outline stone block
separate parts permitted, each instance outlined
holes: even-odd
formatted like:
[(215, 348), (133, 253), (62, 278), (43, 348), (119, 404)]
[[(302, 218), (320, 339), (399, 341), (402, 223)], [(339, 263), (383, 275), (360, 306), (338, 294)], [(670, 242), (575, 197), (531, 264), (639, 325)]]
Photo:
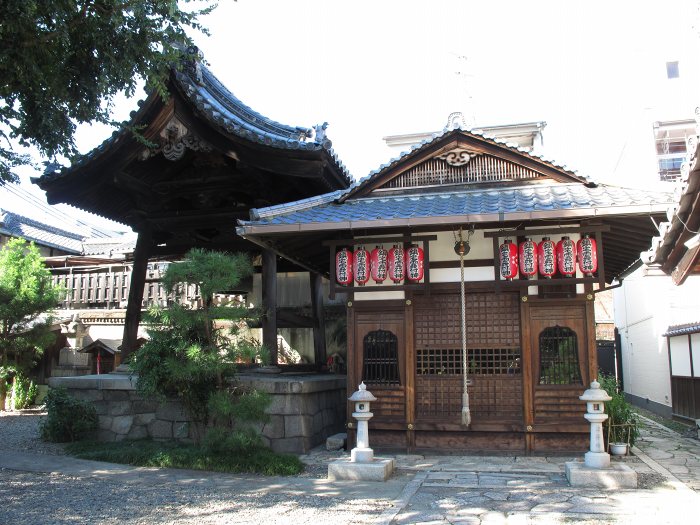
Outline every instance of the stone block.
[(150, 437), (157, 440), (172, 439), (173, 435), (173, 426), (172, 422), (157, 419), (148, 424), (148, 433)]
[(95, 408), (97, 415), (107, 415), (109, 410), (109, 403), (105, 401), (95, 401), (92, 403)]
[(607, 468), (598, 469), (587, 467), (584, 463), (572, 461), (566, 462), (565, 467), (566, 476), (571, 486), (580, 487), (592, 487), (606, 489), (637, 488), (637, 473), (627, 465), (616, 463)]
[(275, 440), (271, 440), (271, 448), (274, 452), (281, 453), (301, 454), (305, 452), (305, 444), (302, 437), (294, 437), (292, 438), (283, 438)]
[(148, 431), (145, 425), (134, 425), (129, 432), (126, 437), (126, 439), (132, 440), (143, 439), (148, 438)]
[(269, 414), (283, 415), (292, 414), (298, 414), (302, 413), (302, 405), (301, 396), (297, 395), (273, 395), (271, 404), (266, 412)]
[(147, 425), (151, 423), (151, 422), (155, 420), (155, 413), (143, 413), (139, 414), (134, 414), (134, 425)]
[(394, 470), (394, 460), (375, 458), (374, 461), (366, 463), (352, 462), (345, 457), (344, 459), (334, 461), (328, 464), (328, 479), (332, 481), (343, 480), (366, 481), (386, 481), (392, 474)]
[(289, 438), (301, 436), (310, 436), (312, 433), (312, 419), (310, 416), (300, 415), (290, 415), (284, 417), (285, 423), (285, 437)]
[(321, 396), (314, 394), (303, 396), (303, 413), (313, 416), (321, 411)]
[(159, 407), (159, 402), (150, 400), (145, 400), (138, 398), (133, 400), (132, 401), (132, 409), (134, 414), (155, 413)]
[(190, 425), (189, 422), (183, 421), (173, 422), (173, 438), (180, 440), (188, 438), (189, 436)]
[(111, 429), (112, 423), (113, 418), (110, 416), (99, 415), (101, 416), (98, 416), (98, 428), (102, 430), (107, 430)]
[(90, 402), (99, 401), (103, 400), (103, 395), (102, 391), (91, 389), (80, 390), (70, 389), (69, 394), (75, 398), (81, 401)]
[(262, 428), (262, 435), (267, 438), (272, 439), (277, 439), (285, 437), (285, 425), (284, 416), (272, 415), (270, 417), (270, 421), (265, 424)]
[(132, 406), (130, 401), (118, 401), (114, 402), (110, 402), (108, 405), (108, 411), (109, 415), (116, 416), (120, 416), (128, 414), (131, 415), (132, 413)]
[(180, 421), (187, 420), (188, 417), (184, 410), (183, 406), (179, 403), (174, 401), (167, 401), (164, 403), (159, 405), (155, 413), (157, 419), (168, 421)]
[(347, 438), (347, 433), (339, 433), (328, 437), (326, 440), (326, 450), (332, 451), (337, 450), (344, 449)]
[(319, 412), (312, 417), (312, 433), (315, 434), (320, 434), (323, 428), (323, 419), (322, 414), (323, 413)]
[(113, 402), (122, 401), (129, 401), (130, 399), (128, 391), (120, 390), (104, 390), (103, 393), (103, 398), (107, 401), (115, 401)]
[(133, 422), (133, 416), (129, 415), (120, 415), (112, 418), (112, 424), (111, 429), (115, 434), (122, 435), (127, 435), (131, 429)]

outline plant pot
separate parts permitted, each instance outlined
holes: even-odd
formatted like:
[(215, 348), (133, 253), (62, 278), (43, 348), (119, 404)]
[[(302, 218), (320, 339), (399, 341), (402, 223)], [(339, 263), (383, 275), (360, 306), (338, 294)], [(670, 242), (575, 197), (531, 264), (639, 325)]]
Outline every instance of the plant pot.
[(628, 447), (628, 443), (610, 443), (610, 450), (612, 454), (618, 456), (622, 456), (627, 454)]

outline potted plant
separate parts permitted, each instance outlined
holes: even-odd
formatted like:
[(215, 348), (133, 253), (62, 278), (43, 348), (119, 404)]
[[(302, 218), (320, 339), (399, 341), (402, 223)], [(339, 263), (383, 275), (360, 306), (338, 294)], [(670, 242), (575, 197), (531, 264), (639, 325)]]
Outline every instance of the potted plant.
[(634, 444), (639, 434), (638, 425), (638, 421), (630, 403), (625, 399), (624, 394), (619, 388), (618, 382), (613, 376), (609, 376), (601, 373), (599, 380), (601, 386), (613, 399), (605, 404), (605, 411), (609, 417), (605, 424), (608, 444), (610, 451), (613, 455), (625, 455), (629, 452), (629, 447)]

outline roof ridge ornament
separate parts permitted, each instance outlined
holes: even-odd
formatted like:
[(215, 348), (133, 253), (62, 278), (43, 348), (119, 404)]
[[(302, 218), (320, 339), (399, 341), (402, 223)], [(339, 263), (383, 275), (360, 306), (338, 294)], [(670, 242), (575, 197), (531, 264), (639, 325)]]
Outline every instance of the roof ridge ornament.
[(187, 47), (182, 58), (184, 72), (199, 85), (203, 85), (203, 78), (201, 64), (203, 60), (203, 54), (197, 46), (193, 45)]
[(449, 131), (453, 129), (462, 129), (466, 130), (469, 129), (467, 125), (466, 120), (463, 113), (459, 111), (453, 112), (448, 115), (447, 121), (443, 131)]

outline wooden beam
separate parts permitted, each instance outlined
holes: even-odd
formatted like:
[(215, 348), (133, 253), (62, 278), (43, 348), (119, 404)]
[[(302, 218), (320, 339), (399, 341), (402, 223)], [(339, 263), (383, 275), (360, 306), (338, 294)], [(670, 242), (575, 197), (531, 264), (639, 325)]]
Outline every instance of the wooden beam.
[(277, 366), (278, 362), (277, 331), (277, 263), (276, 254), (270, 250), (263, 250), (262, 255), (262, 299), (264, 312), (262, 320), (263, 343), (270, 352), (270, 366)]
[(545, 229), (517, 230), (504, 230), (492, 232), (484, 232), (484, 238), (495, 238), (521, 236), (528, 236), (551, 235), (570, 233), (582, 233), (609, 232), (612, 228), (608, 225), (592, 225), (587, 227), (569, 227)]
[(134, 260), (131, 278), (121, 349), (121, 362), (124, 363), (128, 360), (130, 353), (136, 350), (138, 330), (141, 316), (141, 308), (146, 277), (148, 260), (150, 253), (152, 242), (151, 243), (152, 235), (150, 229), (145, 229), (139, 232), (134, 252)]
[(325, 363), (326, 357), (325, 316), (324, 318), (323, 298), (322, 277), (319, 273), (309, 273), (310, 285), (311, 302), (313, 317), (314, 361), (318, 371)]
[(687, 250), (674, 269), (671, 274), (672, 279), (675, 285), (682, 285), (690, 274), (691, 275), (698, 262), (700, 259), (700, 245)]

